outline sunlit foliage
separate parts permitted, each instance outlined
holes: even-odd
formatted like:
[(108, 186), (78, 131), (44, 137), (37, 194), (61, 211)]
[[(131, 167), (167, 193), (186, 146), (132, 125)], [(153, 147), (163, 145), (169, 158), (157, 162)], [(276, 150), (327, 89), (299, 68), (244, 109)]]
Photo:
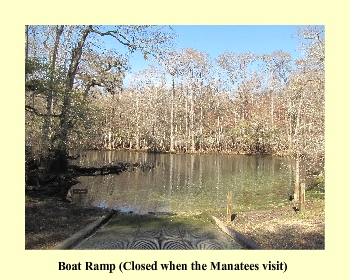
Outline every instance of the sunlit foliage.
[[(324, 63), (325, 59), (323, 29), (319, 27), (305, 27), (294, 34), (300, 39), (302, 58), (293, 62), (290, 55), (278, 50), (270, 54), (236, 53), (226, 52), (214, 58), (203, 52), (190, 48), (175, 50), (171, 42), (175, 35), (156, 26), (91, 26), (63, 26), (61, 34), (56, 26), (29, 26), (27, 30), (26, 85), (26, 144), (39, 152), (45, 139), (42, 134), (44, 126), (50, 124), (50, 147), (55, 148), (55, 140), (62, 138), (62, 122), (66, 122), (67, 138), (63, 139), (68, 149), (134, 149), (156, 152), (183, 152), (257, 154), (268, 154), (287, 155), (305, 160), (305, 170), (322, 170), (324, 166)], [(130, 53), (140, 50), (147, 59), (154, 59), (158, 64), (133, 75), (128, 86), (124, 85), (125, 74), (131, 69), (126, 56), (104, 48), (101, 39), (105, 36), (110, 36), (128, 49)], [(90, 32), (83, 47), (72, 90), (68, 91), (65, 83), (77, 43), (85, 30)], [(52, 52), (57, 42), (57, 56)], [(48, 108), (49, 97), (52, 101), (52, 109)]]

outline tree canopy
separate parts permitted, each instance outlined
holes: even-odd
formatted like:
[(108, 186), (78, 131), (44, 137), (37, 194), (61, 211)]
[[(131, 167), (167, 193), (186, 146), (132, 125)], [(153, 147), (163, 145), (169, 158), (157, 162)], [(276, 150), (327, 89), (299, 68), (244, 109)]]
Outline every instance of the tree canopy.
[[(64, 171), (67, 152), (71, 149), (133, 149), (156, 152), (185, 152), (289, 155), (307, 162), (306, 170), (321, 170), (324, 166), (324, 95), (325, 73), (324, 35), (322, 28), (309, 26), (301, 29), (294, 35), (299, 38), (302, 59), (292, 60), (291, 55), (278, 50), (269, 54), (238, 53), (224, 52), (216, 58), (190, 47), (176, 50), (173, 41), (176, 36), (169, 27), (161, 26), (90, 26), (26, 26), (25, 94), (26, 98), (26, 145), (35, 158), (53, 170)], [(129, 53), (140, 51), (146, 59), (151, 59), (158, 64), (134, 74), (128, 86), (124, 86), (124, 79), (130, 68), (128, 56), (105, 48), (102, 39), (108, 36), (127, 49)]]

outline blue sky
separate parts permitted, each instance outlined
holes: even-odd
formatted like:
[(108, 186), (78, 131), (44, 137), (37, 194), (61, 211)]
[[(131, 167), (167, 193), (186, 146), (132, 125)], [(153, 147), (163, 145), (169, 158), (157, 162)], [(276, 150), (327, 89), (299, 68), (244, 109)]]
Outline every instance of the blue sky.
[(204, 51), (210, 54), (212, 58), (216, 58), (220, 54), (227, 50), (231, 52), (236, 52), (241, 53), (250, 51), (255, 54), (270, 53), (277, 50), (281, 50), (289, 53), (293, 56), (297, 55), (296, 51), (298, 43), (296, 39), (290, 36), (297, 31), (297, 26), (238, 26), (240, 25), (233, 26), (208, 25), (210, 26), (171, 26), (179, 35), (178, 40), (179, 41), (178, 46), (182, 48), (185, 47), (192, 47), (200, 51)]
[[(241, 53), (247, 52), (251, 52), (255, 54), (270, 54), (275, 51), (281, 50), (290, 54), (293, 59), (301, 57), (298, 39), (291, 36), (296, 33), (298, 26), (294, 25), (171, 25), (173, 29), (178, 36), (175, 40), (176, 44), (176, 49), (192, 47), (198, 51), (203, 51), (209, 54), (212, 60), (213, 60), (225, 51)], [(130, 63), (132, 67), (132, 72), (137, 72), (147, 68), (149, 63), (145, 61), (142, 55), (137, 52), (130, 59)], [(121, 46), (113, 45), (112, 47), (118, 50)]]

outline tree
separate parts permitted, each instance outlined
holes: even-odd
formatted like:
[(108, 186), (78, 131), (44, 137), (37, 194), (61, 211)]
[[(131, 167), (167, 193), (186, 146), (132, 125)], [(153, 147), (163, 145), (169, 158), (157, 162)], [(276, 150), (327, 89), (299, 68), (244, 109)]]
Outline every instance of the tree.
[(51, 163), (49, 170), (59, 172), (66, 172), (68, 167), (67, 164), (67, 149), (68, 133), (70, 126), (70, 117), (71, 97), (76, 74), (78, 70), (78, 66), (83, 52), (83, 48), (87, 38), (89, 34), (92, 30), (92, 25), (82, 28), (80, 37), (76, 45), (73, 49), (71, 53), (71, 60), (69, 65), (65, 83), (64, 88), (64, 94), (62, 110), (60, 118), (60, 124), (61, 128), (60, 133), (58, 139), (58, 145), (55, 151), (55, 155)]
[(184, 70), (183, 68), (183, 64), (181, 61), (181, 53), (176, 51), (171, 51), (166, 53), (165, 52), (162, 56), (158, 56), (156, 59), (159, 64), (164, 67), (164, 68), (169, 75), (170, 73), (172, 83), (171, 92), (171, 100), (170, 123), (170, 152), (174, 152), (175, 150), (174, 121), (174, 107), (175, 85), (175, 78), (180, 76), (183, 75)]
[(48, 87), (47, 98), (46, 115), (44, 119), (43, 134), (43, 148), (42, 146), (43, 154), (43, 158), (45, 159), (49, 157), (49, 154), (47, 154), (51, 149), (51, 130), (52, 124), (53, 106), (55, 91), (56, 62), (57, 58), (57, 54), (61, 36), (63, 32), (64, 26), (56, 26), (55, 29), (56, 33), (53, 47), (52, 52), (50, 55), (51, 59), (50, 63), (49, 76), (49, 83)]
[(291, 76), (288, 86), (290, 97), (291, 111), (289, 112), (290, 118), (291, 135), (292, 135), (291, 145), (292, 153), (296, 161), (296, 173), (294, 197), (295, 201), (300, 204), (301, 199), (300, 194), (300, 187), (305, 188), (305, 177), (308, 172), (314, 172), (323, 173), (325, 152), (324, 123), (325, 118), (324, 111), (324, 94), (325, 86), (324, 63), (325, 59), (323, 30), (319, 27), (307, 27), (298, 30), (298, 35), (302, 43), (301, 47), (304, 52), (305, 59), (295, 61), (298, 67)]
[(139, 130), (138, 138), (139, 146), (146, 150), (154, 152), (159, 151), (165, 151), (168, 145), (167, 136), (168, 132), (169, 108), (166, 92), (169, 90), (166, 87), (165, 74), (163, 70), (154, 66), (149, 66), (147, 69), (135, 74), (131, 83), (134, 99), (138, 100), (139, 110), (135, 110), (134, 113), (140, 121), (138, 121), (138, 132)]
[(234, 104), (234, 112), (235, 110), (234, 121), (235, 125), (230, 130), (232, 140), (238, 153), (250, 153), (261, 152), (256, 148), (260, 146), (261, 139), (260, 132), (263, 128), (260, 124), (259, 116), (254, 113), (255, 107), (254, 100), (260, 91), (262, 80), (252, 66), (259, 57), (250, 52), (246, 53), (235, 53), (225, 52), (217, 57), (217, 63), (226, 73), (231, 90), (233, 92)]
[[(203, 52), (199, 52), (191, 48), (187, 48), (182, 51), (183, 55), (182, 56), (181, 63), (183, 68), (184, 80), (186, 84), (187, 88), (186, 89), (190, 103), (190, 108), (188, 117), (189, 119), (189, 128), (186, 130), (189, 132), (190, 144), (190, 151), (194, 153), (196, 149), (195, 142), (195, 130), (197, 130), (195, 127), (195, 100), (201, 96), (201, 92), (205, 84), (205, 81), (211, 69), (211, 64), (209, 59), (209, 55)], [(200, 128), (202, 125), (202, 118), (199, 122)], [(188, 110), (186, 104), (186, 115)]]
[(248, 118), (248, 114), (247, 109), (249, 102), (249, 93), (246, 89), (249, 83), (249, 80), (251, 76), (251, 71), (248, 69), (257, 58), (255, 55), (249, 52), (247, 53), (232, 53), (226, 52), (217, 57), (217, 62), (220, 67), (225, 70), (228, 76), (231, 83), (232, 89), (234, 90), (240, 104), (240, 115), (243, 120)]
[(106, 93), (114, 95), (122, 90), (123, 82), (126, 73), (131, 69), (128, 61), (128, 57), (110, 50), (103, 51), (102, 53), (92, 49), (87, 49), (85, 53), (84, 58), (81, 62), (79, 67), (79, 71), (77, 74), (79, 83), (84, 92), (84, 99), (86, 99), (92, 87), (97, 87)]
[(50, 151), (52, 147), (52, 137), (55, 133), (55, 129), (56, 125), (54, 119), (58, 119), (59, 115), (54, 111), (54, 104), (58, 99), (62, 88), (61, 84), (63, 80), (61, 66), (58, 55), (60, 42), (64, 27), (62, 26), (50, 26), (46, 27), (40, 26), (26, 26), (26, 59), (25, 66), (26, 112), (26, 120), (32, 120), (36, 119), (36, 124), (41, 127), (42, 132), (41, 136), (38, 135), (33, 137), (30, 133), (26, 133), (27, 142), (32, 136), (41, 146), (35, 149), (42, 152), (37, 158), (45, 162), (50, 156)]
[[(275, 92), (279, 91), (279, 87), (281, 90), (281, 86), (286, 83), (288, 75), (291, 69), (291, 64), (290, 66), (291, 58), (290, 54), (285, 53), (281, 51), (276, 51), (269, 55), (265, 54), (260, 56), (264, 63), (267, 71), (267, 76), (269, 77), (269, 81), (268, 86), (271, 99), (271, 126), (272, 132), (274, 129), (274, 122), (275, 100)], [(272, 138), (272, 141), (274, 141), (274, 132)]]
[[(35, 114), (39, 117), (44, 117), (48, 114), (40, 112), (38, 107), (34, 104), (34, 95), (43, 92), (47, 93), (46, 107), (50, 112), (57, 111), (55, 115), (59, 120), (59, 130), (52, 139), (55, 145), (50, 145), (54, 151), (49, 169), (64, 173), (67, 169), (67, 146), (69, 142), (69, 133), (72, 128), (73, 121), (71, 118), (72, 100), (77, 93), (87, 95), (91, 87), (97, 85), (102, 86), (106, 92), (115, 90), (116, 85), (120, 85), (124, 69), (124, 62), (118, 57), (112, 57), (108, 52), (104, 55), (96, 55), (93, 44), (100, 37), (109, 36), (125, 46), (131, 53), (139, 49), (144, 55), (146, 59), (148, 55), (161, 55), (169, 46), (174, 36), (171, 32), (164, 31), (164, 27), (150, 26), (89, 26), (57, 27), (55, 34), (54, 44), (48, 44), (52, 28), (48, 26), (30, 27), (26, 28), (26, 36), (29, 40), (26, 44), (26, 89), (28, 93), (32, 92), (33, 100), (32, 104), (26, 104), (26, 111), (30, 114)], [(56, 67), (56, 59), (60, 64), (60, 70), (58, 82), (59, 90), (55, 95), (57, 99), (57, 109), (52, 109), (53, 87), (46, 87), (47, 82), (52, 81), (54, 76), (39, 70), (38, 64), (42, 69), (50, 59), (51, 53), (51, 71)], [(101, 68), (96, 73), (90, 68), (88, 73), (83, 73), (82, 59), (87, 63), (88, 59), (96, 59)], [(49, 128), (50, 124), (49, 118), (44, 127)], [(60, 42), (61, 35), (65, 38), (64, 42)], [(118, 70), (111, 74), (113, 68)], [(41, 48), (40, 42), (46, 47)], [(103, 83), (100, 82), (103, 77)]]

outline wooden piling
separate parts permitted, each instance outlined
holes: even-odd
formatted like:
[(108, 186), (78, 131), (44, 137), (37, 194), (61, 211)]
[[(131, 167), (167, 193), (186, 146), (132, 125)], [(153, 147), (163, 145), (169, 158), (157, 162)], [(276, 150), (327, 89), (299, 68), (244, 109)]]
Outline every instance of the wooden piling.
[(227, 197), (227, 223), (230, 223), (231, 222), (232, 212), (232, 191), (229, 191)]
[(294, 199), (295, 203), (298, 203), (300, 200), (300, 168), (300, 162), (298, 158), (296, 159), (295, 176), (295, 182)]
[(305, 190), (306, 192), (305, 182), (301, 182), (303, 183), (300, 183), (300, 192), (299, 196), (300, 194), (299, 201), (299, 211), (302, 213), (306, 212), (305, 211)]

